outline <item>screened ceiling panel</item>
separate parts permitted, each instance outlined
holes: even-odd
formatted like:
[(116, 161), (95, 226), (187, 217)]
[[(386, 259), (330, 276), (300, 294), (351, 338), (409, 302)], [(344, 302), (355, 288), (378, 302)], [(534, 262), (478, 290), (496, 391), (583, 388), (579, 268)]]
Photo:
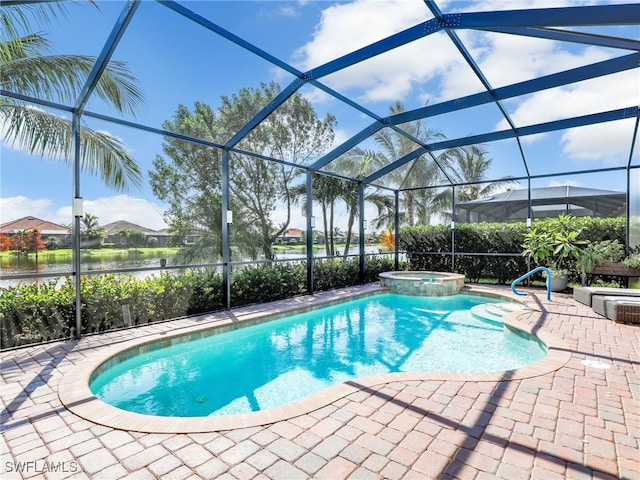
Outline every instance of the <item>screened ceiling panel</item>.
[(445, 138), (436, 141), (456, 140), (459, 139), (463, 140), (467, 137), (474, 137), (484, 133), (505, 129), (510, 127), (502, 125), (505, 123), (503, 114), (495, 103), (488, 103), (480, 106), (462, 110), (458, 110), (433, 117), (428, 117), (425, 121), (429, 127), (442, 134)]
[[(587, 65), (627, 53), (623, 50), (522, 36), (489, 32), (479, 34), (474, 43), (478, 44), (478, 53), (477, 62), (492, 87), (496, 88)], [(510, 68), (504, 68), (506, 62)]]
[(402, 103), (406, 110), (413, 110), (434, 103), (482, 91), (484, 87), (465, 62), (445, 33), (437, 32), (358, 63), (326, 76), (321, 80), (335, 90), (353, 99), (382, 117), (387, 116), (389, 107), (399, 99), (403, 99)]
[(364, 4), (356, 2), (348, 2), (338, 3), (322, 9), (310, 39), (296, 50), (294, 58), (296, 66), (304, 71), (314, 69), (363, 49), (368, 50), (361, 55), (369, 55), (374, 51), (390, 50), (388, 46), (379, 47), (378, 42), (394, 39), (393, 45), (401, 44), (406, 41), (429, 33), (424, 24), (434, 18), (422, 1), (389, 1), (383, 2), (375, 1)]
[[(160, 129), (165, 121), (172, 121), (180, 104), (193, 113), (195, 102), (207, 105), (216, 113), (221, 104), (221, 97), (236, 95), (242, 88), (259, 89), (261, 83), (275, 81), (283, 86), (294, 80), (292, 75), (211, 30), (213, 21), (201, 25), (157, 2), (140, 2), (112, 57), (127, 62), (130, 70), (136, 73), (140, 88), (145, 96), (145, 105), (135, 117), (129, 114), (122, 115), (128, 120), (132, 120)], [(182, 129), (171, 127), (167, 129), (197, 138), (223, 144), (236, 132), (225, 132), (218, 136), (204, 128)], [(238, 131), (252, 116), (254, 112), (248, 112), (242, 121), (238, 121), (236, 127)], [(246, 81), (239, 85), (229, 74), (229, 70), (233, 70), (235, 75), (241, 75)], [(181, 35), (166, 35), (170, 31), (181, 32)]]
[[(264, 120), (259, 123), (241, 139), (237, 145), (238, 148), (253, 151), (260, 142), (274, 134), (274, 126), (279, 126), (280, 134), (292, 139), (298, 138), (296, 151), (282, 151), (277, 148), (276, 142), (266, 142), (259, 153), (281, 160), (308, 166), (337, 146), (349, 139), (359, 130), (371, 125), (372, 118), (340, 99), (311, 84), (306, 84), (295, 90), (282, 104), (276, 107)], [(313, 112), (318, 123), (332, 125), (333, 135), (322, 135), (322, 127), (308, 128), (316, 123), (313, 119)], [(309, 144), (303, 145), (303, 141)]]
[[(561, 119), (583, 116), (632, 107), (640, 101), (640, 84), (637, 71), (626, 71), (618, 73), (541, 91), (519, 97), (505, 102), (505, 107), (516, 126), (521, 127), (543, 123)], [(505, 122), (501, 122), (500, 128), (505, 128)], [(615, 89), (610, 87), (615, 84)]]
[(526, 157), (532, 160), (529, 162), (531, 175), (537, 175), (553, 173), (563, 173), (573, 171), (584, 171), (600, 168), (622, 167), (626, 166), (629, 158), (633, 133), (635, 126), (635, 119), (631, 118), (624, 120), (562, 130), (532, 136), (522, 141)]
[(490, 160), (485, 177), (488, 179), (499, 179), (507, 177), (512, 177), (522, 179), (528, 176), (527, 166), (531, 160), (525, 151), (525, 156), (524, 161), (517, 139), (513, 138), (508, 139), (477, 144), (476, 145), (486, 151), (486, 159)]
[(432, 154), (428, 153), (420, 155), (416, 158), (403, 164), (403, 165), (382, 175), (379, 174), (385, 170), (381, 169), (373, 175), (377, 184), (390, 188), (400, 190), (427, 187), (431, 187), (450, 184), (446, 171), (446, 158), (443, 151), (439, 151)]
[[(34, 22), (37, 26), (30, 29), (26, 34), (36, 33), (43, 36), (48, 43), (47, 48), (42, 51), (42, 55), (63, 55), (73, 52), (77, 55), (92, 57), (98, 57), (108, 40), (112, 29), (127, 2), (116, 0), (104, 4), (100, 3), (95, 5), (86, 4), (80, 5), (64, 1), (66, 14), (62, 15), (56, 7), (51, 7), (52, 11), (47, 14), (47, 22), (42, 21)], [(79, 9), (81, 10), (86, 28), (80, 29), (74, 28), (71, 20)], [(86, 108), (94, 108), (100, 110), (105, 110), (105, 103), (95, 96)], [(64, 104), (72, 106), (80, 92), (76, 91)], [(79, 70), (76, 75), (85, 82), (88, 75)], [(34, 97), (39, 98), (43, 92), (34, 92)], [(6, 70), (3, 74), (3, 84), (5, 80)], [(87, 68), (91, 68), (90, 61)]]
[[(99, 7), (69, 2), (75, 14), (46, 26), (56, 38), (55, 51), (98, 56), (84, 89), (75, 101), (61, 100), (57, 107), (160, 134), (164, 122), (173, 119), (179, 105), (185, 105), (181, 125), (168, 125), (184, 139), (231, 149), (258, 149), (258, 157), (301, 163), (311, 170), (341, 173), (337, 159), (354, 152), (377, 149), (375, 168), (364, 180), (397, 188), (413, 188), (410, 172), (426, 170), (447, 149), (475, 143), (483, 146), (492, 160), (486, 180), (510, 175), (514, 177), (639, 166), (638, 150), (630, 147), (637, 135), (640, 98), (639, 51), (640, 5), (557, 1), (448, 2), (413, 0), (357, 1), (331, 4), (324, 2), (182, 2), (166, 1), (98, 2)], [(320, 119), (332, 114), (336, 120), (334, 140), (297, 159), (292, 152), (277, 152), (261, 139), (269, 129), (270, 115), (288, 109), (299, 94), (309, 102)], [(146, 101), (135, 115), (105, 106), (96, 93), (94, 80), (107, 62), (125, 61)], [(281, 91), (272, 99), (250, 105), (223, 129), (210, 127), (204, 119), (218, 115), (222, 97), (231, 98), (244, 88), (256, 90), (273, 81)], [(419, 121), (446, 137), (449, 143), (435, 143), (412, 132), (411, 127)], [(399, 143), (395, 151), (384, 151), (375, 138), (386, 135)], [(438, 180), (450, 185), (451, 178), (421, 175), (419, 183), (429, 187)], [(5, 82), (1, 95), (22, 101), (21, 93)], [(28, 91), (26, 101), (46, 107), (48, 99)], [(211, 107), (192, 115), (195, 102)], [(19, 6), (25, 2), (4, 1), (3, 6)], [(160, 152), (145, 150), (149, 158)]]

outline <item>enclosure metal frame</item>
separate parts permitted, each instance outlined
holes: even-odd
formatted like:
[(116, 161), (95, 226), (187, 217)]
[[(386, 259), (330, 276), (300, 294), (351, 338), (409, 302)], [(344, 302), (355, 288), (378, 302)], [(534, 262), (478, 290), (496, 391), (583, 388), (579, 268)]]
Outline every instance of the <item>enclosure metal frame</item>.
[[(75, 104), (69, 106), (0, 89), (1, 96), (71, 113), (74, 139), (73, 199), (80, 199), (80, 121), (84, 116), (211, 147), (222, 150), (222, 258), (225, 306), (231, 308), (230, 285), (230, 268), (233, 263), (230, 253), (229, 190), (229, 157), (233, 153), (301, 168), (306, 174), (307, 284), (309, 293), (313, 293), (313, 212), (312, 183), (314, 174), (347, 177), (323, 169), (341, 155), (384, 128), (390, 128), (414, 141), (417, 147), (414, 151), (362, 179), (350, 178), (358, 190), (359, 212), (364, 212), (364, 190), (388, 173), (426, 154), (439, 166), (448, 182), (441, 185), (426, 185), (422, 188), (451, 188), (454, 201), (452, 228), (452, 269), (455, 264), (455, 188), (466, 184), (452, 182), (433, 154), (437, 151), (498, 140), (513, 138), (517, 143), (526, 176), (519, 178), (528, 182), (530, 213), (531, 209), (531, 180), (537, 178), (626, 170), (627, 216), (627, 245), (629, 241), (631, 171), (640, 167), (632, 164), (640, 117), (638, 105), (531, 125), (517, 127), (501, 103), (507, 99), (610, 74), (640, 68), (640, 43), (639, 39), (610, 37), (562, 29), (567, 27), (631, 25), (640, 25), (640, 3), (482, 12), (443, 13), (435, 0), (423, 0), (433, 18), (307, 71), (303, 72), (175, 1), (157, 0), (163, 6), (293, 75), (295, 79), (271, 102), (222, 145), (86, 110), (86, 105), (111, 57), (137, 10), (141, 0), (128, 0), (117, 20)], [(482, 92), (382, 118), (319, 81), (325, 76), (437, 32), (445, 32), (460, 54), (485, 88)], [(311, 164), (306, 166), (238, 149), (237, 144), (306, 83), (312, 85), (372, 119), (371, 124)], [(632, 51), (629, 54), (498, 88), (493, 88), (456, 32), (465, 28), (576, 43)], [(619, 120), (634, 117), (635, 121), (627, 166), (532, 176), (521, 143), (524, 136)], [(400, 124), (491, 103), (495, 104), (510, 127), (505, 130), (425, 144), (401, 129)], [(76, 288), (76, 336), (80, 336), (81, 314), (80, 281), (80, 217), (75, 217), (73, 225), (74, 272)], [(359, 214), (359, 233), (360, 280), (364, 279), (364, 263), (365, 217)], [(384, 187), (393, 192), (395, 209), (394, 234), (399, 239), (399, 194), (409, 189)], [(24, 0), (4, 0), (4, 6), (31, 3)], [(393, 260), (397, 270), (399, 261), (397, 241)]]

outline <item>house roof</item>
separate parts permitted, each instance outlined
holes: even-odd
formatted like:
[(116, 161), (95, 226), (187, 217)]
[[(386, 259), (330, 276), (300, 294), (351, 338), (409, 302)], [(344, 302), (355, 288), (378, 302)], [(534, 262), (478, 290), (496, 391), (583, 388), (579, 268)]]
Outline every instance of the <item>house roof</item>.
[(33, 230), (34, 228), (38, 228), (41, 234), (52, 234), (65, 235), (69, 233), (68, 228), (64, 226), (32, 216), (26, 216), (21, 218), (0, 224), (0, 233), (10, 234), (14, 234), (20, 231), (27, 230)]
[(159, 230), (158, 231), (144, 227), (128, 221), (124, 220), (120, 220), (106, 224), (101, 227), (108, 235), (114, 235), (119, 231), (124, 229), (131, 230), (135, 230), (140, 231), (148, 235), (157, 236), (165, 235), (169, 235), (167, 229)]

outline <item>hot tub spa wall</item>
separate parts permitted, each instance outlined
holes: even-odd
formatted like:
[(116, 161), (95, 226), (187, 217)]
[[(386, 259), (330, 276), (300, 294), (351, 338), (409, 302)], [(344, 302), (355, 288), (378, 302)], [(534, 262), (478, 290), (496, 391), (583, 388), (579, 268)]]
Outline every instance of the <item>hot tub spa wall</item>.
[(459, 274), (436, 272), (418, 272), (409, 271), (405, 272), (387, 272), (379, 274), (380, 280), (382, 285), (390, 289), (392, 293), (420, 296), (444, 296), (455, 295), (463, 288), (465, 279), (464, 275)]

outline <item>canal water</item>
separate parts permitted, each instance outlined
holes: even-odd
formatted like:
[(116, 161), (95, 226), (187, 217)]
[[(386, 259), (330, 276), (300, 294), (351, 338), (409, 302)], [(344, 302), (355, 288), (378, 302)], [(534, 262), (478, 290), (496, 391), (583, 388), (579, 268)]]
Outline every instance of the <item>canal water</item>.
[[(7, 287), (15, 285), (20, 282), (49, 281), (51, 278), (36, 278), (24, 277), (19, 280), (1, 278), (8, 275), (23, 275), (34, 274), (51, 276), (70, 274), (73, 270), (71, 253), (67, 256), (54, 255), (45, 251), (39, 253), (37, 260), (34, 256), (0, 256), (0, 287)], [(141, 251), (116, 252), (109, 256), (101, 255), (100, 257), (85, 253), (81, 256), (81, 272), (91, 271), (128, 269), (161, 267), (161, 260), (166, 259), (166, 266), (176, 265), (172, 260), (175, 255), (175, 250), (166, 250), (168, 251), (157, 250), (152, 253)], [(306, 258), (306, 253), (300, 249), (291, 249), (276, 251), (276, 260), (293, 260)], [(132, 273), (137, 278), (144, 278), (158, 272), (151, 270), (145, 270)], [(379, 246), (365, 246), (365, 253), (379, 253)], [(314, 256), (325, 256), (324, 247), (314, 249)], [(359, 254), (359, 246), (350, 247), (349, 254), (354, 255)], [(344, 246), (338, 253), (343, 253)]]

